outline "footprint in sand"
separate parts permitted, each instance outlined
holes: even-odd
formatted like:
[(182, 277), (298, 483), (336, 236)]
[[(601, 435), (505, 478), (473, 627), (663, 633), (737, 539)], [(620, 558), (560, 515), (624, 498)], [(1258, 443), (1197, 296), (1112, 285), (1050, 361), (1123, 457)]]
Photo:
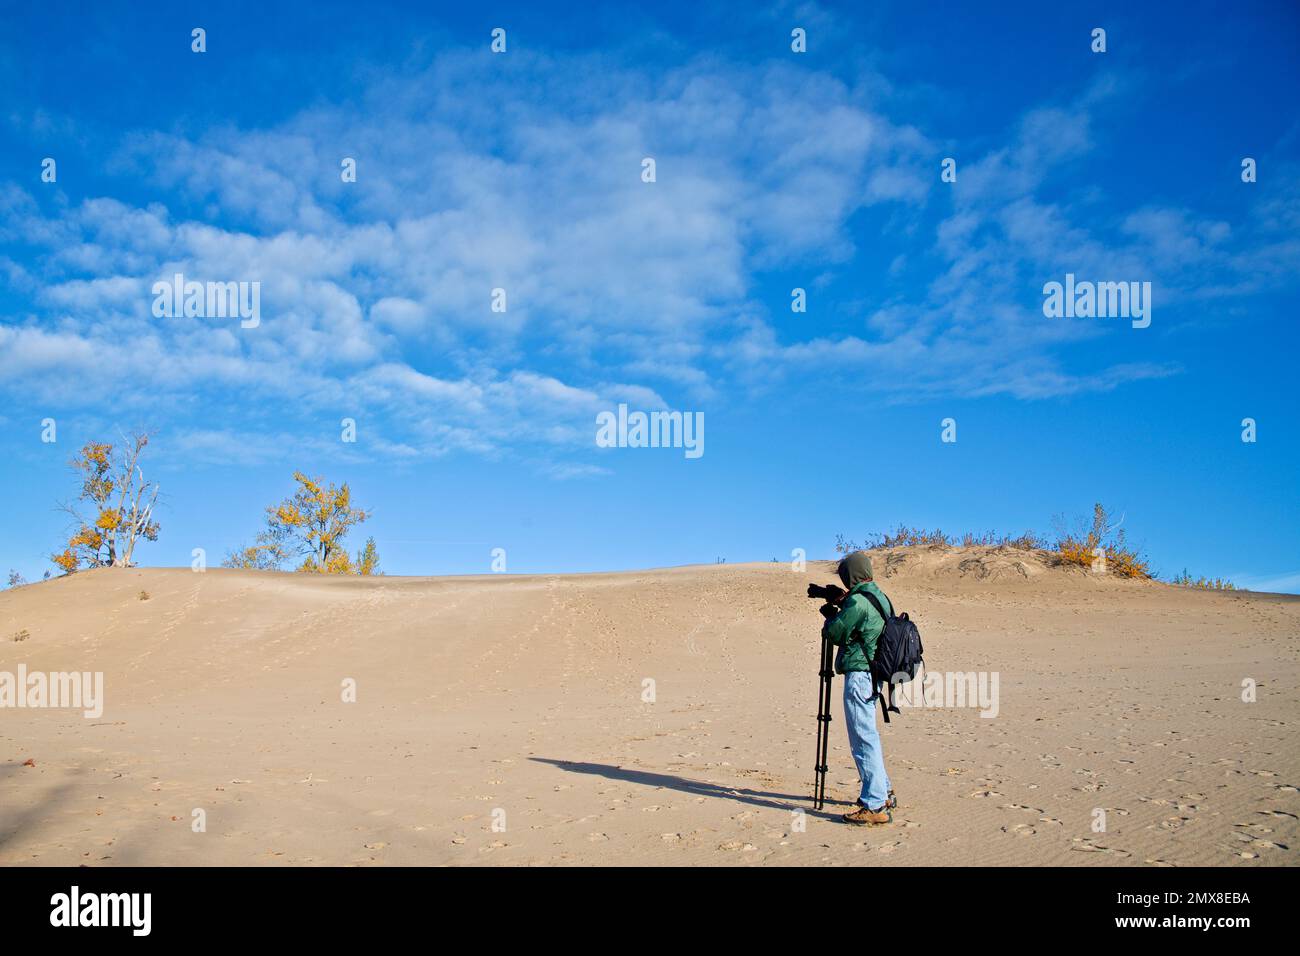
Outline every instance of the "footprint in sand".
[(1008, 832), (1020, 837), (1032, 836), (1037, 833), (1037, 829), (1031, 825), (1022, 823), (1017, 824), (1010, 828), (1005, 827), (1001, 828), (1003, 832)]
[(1131, 855), (1128, 851), (1095, 843), (1091, 839), (1075, 837), (1071, 850), (1086, 852), (1097, 852), (1111, 854), (1119, 857), (1126, 858)]
[(1290, 848), (1287, 845), (1268, 840), (1260, 839), (1256, 839), (1252, 841), (1252, 846), (1264, 849), (1278, 849), (1285, 850)]
[(743, 852), (756, 852), (758, 848), (752, 844), (736, 840), (730, 840), (719, 845), (719, 849), (731, 851), (739, 850)]
[(1258, 824), (1237, 823), (1232, 826), (1246, 830), (1248, 830), (1256, 834), (1262, 835), (1272, 833), (1274, 829)]

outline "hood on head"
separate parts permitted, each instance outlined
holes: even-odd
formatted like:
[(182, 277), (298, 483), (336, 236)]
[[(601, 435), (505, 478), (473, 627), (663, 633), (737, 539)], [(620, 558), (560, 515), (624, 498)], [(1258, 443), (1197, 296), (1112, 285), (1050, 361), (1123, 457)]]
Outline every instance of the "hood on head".
[(841, 581), (846, 588), (851, 589), (857, 585), (873, 579), (871, 560), (865, 551), (857, 551), (845, 557), (838, 565), (837, 572)]

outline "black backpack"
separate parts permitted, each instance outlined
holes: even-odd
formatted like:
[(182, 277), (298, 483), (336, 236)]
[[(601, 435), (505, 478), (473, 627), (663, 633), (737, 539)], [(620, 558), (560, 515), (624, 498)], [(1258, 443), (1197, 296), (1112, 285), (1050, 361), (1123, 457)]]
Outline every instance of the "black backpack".
[(871, 662), (871, 674), (879, 693), (884, 721), (890, 723), (889, 712), (902, 713), (893, 701), (894, 685), (911, 682), (923, 665), (923, 648), (919, 631), (906, 612), (900, 615), (886, 614), (877, 598), (867, 590), (857, 592), (869, 600), (884, 621), (884, 627), (878, 639), (874, 657)]

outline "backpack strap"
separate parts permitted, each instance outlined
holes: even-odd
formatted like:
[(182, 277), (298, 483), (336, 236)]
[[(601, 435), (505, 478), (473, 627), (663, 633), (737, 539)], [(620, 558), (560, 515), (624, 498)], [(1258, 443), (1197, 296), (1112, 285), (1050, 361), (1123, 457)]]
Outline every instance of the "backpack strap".
[(876, 610), (881, 617), (883, 622), (887, 622), (893, 615), (892, 601), (891, 604), (891, 613), (886, 615), (878, 599), (869, 591), (864, 589), (864, 590), (853, 592), (866, 597)]

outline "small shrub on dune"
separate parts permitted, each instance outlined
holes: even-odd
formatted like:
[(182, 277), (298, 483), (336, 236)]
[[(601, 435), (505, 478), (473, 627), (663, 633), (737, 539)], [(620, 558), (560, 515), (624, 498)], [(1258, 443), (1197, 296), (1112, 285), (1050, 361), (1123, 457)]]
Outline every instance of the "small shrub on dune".
[(1096, 503), (1090, 526), (1068, 531), (1058, 519), (1058, 535), (1054, 550), (1063, 563), (1092, 569), (1103, 559), (1106, 571), (1121, 577), (1146, 580), (1154, 577), (1148, 562), (1138, 550), (1129, 545), (1125, 534), (1101, 503)]
[(1176, 586), (1200, 589), (1233, 591), (1238, 589), (1230, 580), (1217, 578), (1211, 579), (1200, 577), (1192, 579), (1185, 568), (1182, 573), (1173, 577), (1171, 583)]
[(1143, 580), (1154, 579), (1154, 574), (1141, 550), (1130, 545), (1120, 521), (1114, 520), (1101, 503), (1097, 503), (1090, 522), (1078, 522), (1073, 530), (1067, 530), (1059, 518), (1055, 539), (1051, 541), (1029, 530), (1015, 535), (990, 532), (979, 534), (950, 535), (938, 529), (928, 530), (900, 525), (893, 532), (879, 532), (868, 535), (862, 544), (838, 534), (835, 551), (843, 555), (858, 550), (918, 546), (1011, 548), (1051, 552), (1059, 563), (1089, 569), (1099, 568), (1103, 558), (1105, 571), (1120, 577)]
[(876, 532), (868, 535), (863, 544), (859, 545), (841, 535), (837, 536), (836, 552), (847, 554), (855, 550), (916, 546), (955, 546), (957, 542), (939, 529), (931, 530), (913, 528), (900, 524), (894, 532)]

